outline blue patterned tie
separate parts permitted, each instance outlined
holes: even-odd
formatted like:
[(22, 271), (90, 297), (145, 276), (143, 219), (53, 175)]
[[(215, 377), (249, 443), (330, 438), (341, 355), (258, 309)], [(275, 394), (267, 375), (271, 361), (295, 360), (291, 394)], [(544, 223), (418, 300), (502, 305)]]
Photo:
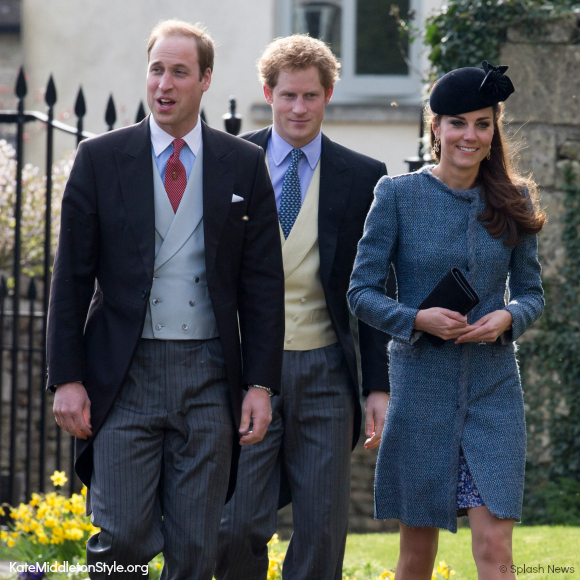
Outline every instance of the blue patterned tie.
[(301, 149), (293, 149), (291, 153), (291, 163), (284, 176), (279, 212), (279, 219), (283, 233), (285, 238), (288, 238), (290, 232), (301, 209), (301, 190), (298, 172), (298, 164), (301, 158), (304, 154)]

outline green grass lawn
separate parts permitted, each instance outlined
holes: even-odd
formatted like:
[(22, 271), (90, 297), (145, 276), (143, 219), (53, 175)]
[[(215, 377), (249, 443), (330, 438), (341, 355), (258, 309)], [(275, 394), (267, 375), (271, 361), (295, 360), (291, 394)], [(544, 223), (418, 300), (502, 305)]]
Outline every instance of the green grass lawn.
[[(561, 580), (580, 580), (580, 527), (527, 527), (516, 525), (514, 533), (514, 566), (543, 566), (545, 573), (523, 573), (517, 575), (517, 579), (532, 580), (556, 579)], [(348, 536), (344, 564), (345, 568), (359, 566), (370, 560), (375, 561), (381, 569), (394, 569), (397, 561), (399, 540), (399, 534), (353, 534)], [(457, 535), (441, 530), (439, 542), (439, 549), (436, 561), (444, 560), (456, 571), (453, 580), (477, 580), (477, 575), (471, 552), (471, 537), (469, 528), (459, 528)], [(557, 566), (574, 566), (574, 573), (548, 573), (548, 565)], [(280, 551), (286, 550), (288, 542), (279, 542)]]
[[(580, 580), (580, 527), (526, 527), (517, 525), (514, 534), (514, 563), (518, 566), (543, 566), (545, 572), (517, 574), (517, 578), (523, 580), (542, 580), (547, 579), (570, 580)], [(399, 538), (398, 534), (354, 534), (348, 535), (345, 560), (345, 568), (360, 568), (365, 562), (372, 561), (377, 564), (376, 570), (394, 569), (397, 559)], [(440, 535), (439, 548), (436, 563), (444, 559), (456, 572), (452, 580), (476, 580), (477, 576), (471, 553), (470, 529), (461, 527), (456, 535), (442, 531)], [(557, 566), (574, 566), (574, 573), (548, 573), (548, 565)], [(11, 560), (10, 549), (3, 546), (0, 550), (0, 560)], [(280, 552), (284, 552), (289, 542), (281, 542), (276, 546)]]

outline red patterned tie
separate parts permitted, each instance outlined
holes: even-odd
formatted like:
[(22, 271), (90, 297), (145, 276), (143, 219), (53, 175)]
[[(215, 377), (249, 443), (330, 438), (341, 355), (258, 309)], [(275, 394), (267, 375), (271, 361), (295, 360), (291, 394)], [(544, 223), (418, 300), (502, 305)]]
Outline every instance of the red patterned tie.
[(167, 163), (165, 173), (165, 188), (174, 212), (176, 212), (178, 208), (187, 184), (187, 177), (185, 168), (179, 158), (180, 152), (185, 144), (184, 139), (174, 139), (173, 144), (174, 150)]

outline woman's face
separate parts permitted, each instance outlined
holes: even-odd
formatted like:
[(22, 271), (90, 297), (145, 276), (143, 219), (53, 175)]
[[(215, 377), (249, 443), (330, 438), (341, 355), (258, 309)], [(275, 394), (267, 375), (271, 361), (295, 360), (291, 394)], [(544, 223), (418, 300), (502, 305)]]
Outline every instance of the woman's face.
[(439, 124), (433, 126), (434, 135), (440, 140), (441, 154), (440, 163), (462, 169), (468, 169), (477, 166), (489, 152), (494, 132), (493, 107), (479, 110), (454, 116), (442, 115)]

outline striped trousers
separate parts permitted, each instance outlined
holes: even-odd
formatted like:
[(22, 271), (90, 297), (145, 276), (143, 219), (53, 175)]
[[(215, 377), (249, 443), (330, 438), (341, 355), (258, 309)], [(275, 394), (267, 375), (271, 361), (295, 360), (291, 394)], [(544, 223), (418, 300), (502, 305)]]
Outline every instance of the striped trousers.
[[(101, 572), (89, 572), (92, 579), (127, 580), (144, 577), (142, 567), (162, 551), (165, 561), (162, 579), (211, 580), (219, 525), (228, 486), (233, 430), (223, 352), (219, 338), (207, 340), (173, 341), (141, 340), (130, 370), (110, 413), (94, 441), (94, 469), (91, 485), (92, 522), (102, 529), (87, 542), (87, 563)], [(102, 564), (116, 565), (116, 572), (106, 573)], [(120, 572), (119, 565), (136, 567), (133, 572)]]
[(291, 491), (294, 529), (283, 567), (283, 580), (340, 580), (347, 532), (350, 491), (350, 458), (353, 424), (353, 391), (341, 346), (336, 344), (308, 351), (285, 351), (281, 394), (272, 398), (273, 419), (263, 442), (242, 448), (236, 490), (225, 508), (220, 529), (215, 574), (216, 580), (266, 580), (268, 565), (267, 544), (275, 532), (282, 470), (286, 473)]

